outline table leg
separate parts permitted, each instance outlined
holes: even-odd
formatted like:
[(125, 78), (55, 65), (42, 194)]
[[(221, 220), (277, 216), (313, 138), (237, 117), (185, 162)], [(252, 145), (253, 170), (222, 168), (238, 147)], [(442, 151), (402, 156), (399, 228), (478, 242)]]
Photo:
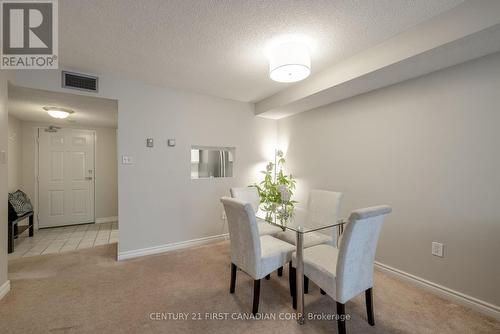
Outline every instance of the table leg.
[(303, 233), (296, 231), (296, 261), (297, 259), (296, 268), (296, 278), (297, 310), (297, 321), (300, 325), (304, 324), (305, 319), (304, 318), (304, 275), (303, 252)]

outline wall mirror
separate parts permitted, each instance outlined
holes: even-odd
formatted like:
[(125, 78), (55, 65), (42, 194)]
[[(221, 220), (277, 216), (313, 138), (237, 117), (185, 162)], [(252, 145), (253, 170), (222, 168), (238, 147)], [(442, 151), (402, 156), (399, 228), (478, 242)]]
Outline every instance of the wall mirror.
[(235, 147), (217, 147), (191, 146), (191, 179), (203, 179), (216, 178), (233, 177), (233, 170), (235, 158)]

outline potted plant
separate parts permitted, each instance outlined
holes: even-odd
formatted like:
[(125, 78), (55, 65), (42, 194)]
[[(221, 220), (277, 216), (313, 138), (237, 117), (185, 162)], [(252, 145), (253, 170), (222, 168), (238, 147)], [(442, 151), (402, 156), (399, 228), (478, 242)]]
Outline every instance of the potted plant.
[(296, 182), (292, 175), (285, 174), (283, 169), (286, 162), (282, 151), (277, 150), (275, 154), (275, 161), (267, 163), (266, 170), (261, 172), (264, 174), (264, 180), (258, 184), (254, 184), (258, 191), (261, 203), (261, 208), (266, 214), (266, 220), (272, 221), (272, 215), (276, 213), (276, 218), (282, 223), (283, 223), (293, 216), (294, 207), (297, 202), (292, 200), (293, 192), (296, 186)]

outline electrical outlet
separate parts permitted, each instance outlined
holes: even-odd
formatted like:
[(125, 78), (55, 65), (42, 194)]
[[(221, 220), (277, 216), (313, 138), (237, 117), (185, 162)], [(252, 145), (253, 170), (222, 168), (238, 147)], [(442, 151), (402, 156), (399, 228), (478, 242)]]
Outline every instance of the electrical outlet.
[(225, 221), (226, 219), (227, 221), (227, 217), (225, 211), (223, 210), (222, 212), (221, 219)]
[(443, 257), (443, 250), (444, 246), (442, 243), (436, 242), (432, 242), (432, 255), (440, 257)]

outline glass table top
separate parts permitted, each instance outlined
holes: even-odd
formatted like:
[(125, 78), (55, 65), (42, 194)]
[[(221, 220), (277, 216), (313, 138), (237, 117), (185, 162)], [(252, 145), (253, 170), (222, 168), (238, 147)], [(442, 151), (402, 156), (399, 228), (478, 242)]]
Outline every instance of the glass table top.
[(326, 222), (322, 221), (320, 222), (313, 219), (308, 219), (308, 214), (307, 210), (296, 208), (291, 216), (284, 214), (277, 209), (276, 211), (268, 212), (259, 209), (256, 215), (258, 221), (265, 221), (272, 225), (280, 227), (284, 230), (288, 230), (301, 233), (306, 233), (341, 226), (347, 222), (344, 218), (339, 220)]

